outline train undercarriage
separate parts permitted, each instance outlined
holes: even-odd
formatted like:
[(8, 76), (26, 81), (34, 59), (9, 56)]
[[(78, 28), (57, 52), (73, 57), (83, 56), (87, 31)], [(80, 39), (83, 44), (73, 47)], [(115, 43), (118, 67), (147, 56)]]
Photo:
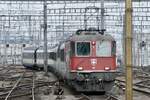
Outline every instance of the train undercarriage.
[[(76, 72), (76, 79), (71, 79), (73, 80), (69, 79), (71, 80), (68, 79), (67, 83), (77, 91), (82, 92), (106, 92), (110, 91), (114, 84), (114, 81), (116, 72), (112, 72), (114, 73), (85, 73), (79, 74), (79, 73), (77, 74)], [(71, 76), (75, 76), (75, 72), (74, 74)]]

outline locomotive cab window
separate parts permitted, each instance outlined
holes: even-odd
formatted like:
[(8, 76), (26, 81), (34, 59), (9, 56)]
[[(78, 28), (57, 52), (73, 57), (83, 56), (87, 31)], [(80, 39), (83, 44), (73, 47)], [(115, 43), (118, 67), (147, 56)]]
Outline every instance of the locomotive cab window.
[(112, 44), (112, 55), (115, 55), (116, 53), (116, 41), (113, 41)]
[(97, 41), (96, 46), (96, 55), (98, 56), (107, 57), (111, 56), (111, 43), (112, 42), (108, 41), (102, 40), (104, 41)]
[(76, 54), (79, 56), (89, 56), (90, 54), (90, 42), (77, 42), (76, 45)]

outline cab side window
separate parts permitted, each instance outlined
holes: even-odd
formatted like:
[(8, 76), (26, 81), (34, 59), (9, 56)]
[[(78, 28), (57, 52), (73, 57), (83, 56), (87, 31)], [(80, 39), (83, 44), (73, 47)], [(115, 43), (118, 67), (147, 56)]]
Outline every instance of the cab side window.
[(61, 49), (60, 52), (60, 57), (61, 61), (64, 61), (65, 56), (64, 58), (65, 55), (64, 54), (64, 49)]
[(71, 44), (71, 49), (70, 53), (72, 54), (69, 55), (74, 56), (75, 54), (75, 42), (72, 41), (70, 44)]
[(112, 41), (112, 55), (115, 55), (116, 53), (116, 41)]

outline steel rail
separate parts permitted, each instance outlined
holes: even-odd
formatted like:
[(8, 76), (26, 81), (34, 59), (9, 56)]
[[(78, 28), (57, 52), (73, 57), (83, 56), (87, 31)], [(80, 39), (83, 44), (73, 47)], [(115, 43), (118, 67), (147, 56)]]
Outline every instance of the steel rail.
[(32, 100), (35, 100), (35, 72), (33, 70), (33, 74), (32, 83), (33, 81), (32, 86)]
[[(142, 88), (135, 83), (133, 85), (133, 90), (136, 91), (147, 94), (149, 95), (150, 93), (150, 89), (146, 87), (146, 86)], [(125, 86), (125, 82), (126, 81), (117, 79), (115, 80), (119, 82), (119, 85), (117, 86), (124, 88)]]
[[(50, 82), (40, 81), (35, 81), (35, 87), (37, 87), (43, 85), (47, 85), (45, 84), (49, 85), (53, 85), (57, 82), (55, 81)], [(16, 87), (18, 88), (24, 87), (28, 87), (32, 86), (31, 83), (27, 83), (29, 84), (23, 84)], [(13, 87), (9, 86), (8, 87), (2, 88), (0, 88), (0, 90), (3, 89), (9, 89)]]
[(107, 94), (107, 96), (108, 96), (106, 100), (118, 100), (120, 99), (115, 96), (110, 94)]
[(20, 77), (17, 81), (15, 85), (13, 87), (9, 92), (7, 96), (6, 95), (5, 100), (8, 100), (9, 97), (14, 90), (20, 82), (25, 74), (26, 70)]
[[(23, 95), (21, 92), (21, 94), (9, 96), (9, 98), (22, 97), (20, 96), (32, 95), (32, 91), (31, 91), (27, 93), (23, 93)], [(28, 88), (28, 90), (31, 90), (32, 88), (31, 89), (32, 85), (32, 84), (26, 84), (28, 85), (18, 86), (17, 85), (16, 89), (18, 88), (22, 89), (20, 88)], [(49, 84), (49, 82), (47, 82), (45, 83), (35, 84), (35, 88), (34, 89), (39, 87), (48, 86), (49, 86)], [(10, 92), (6, 92), (1, 94), (0, 95), (0, 100), (3, 99), (5, 99), (5, 97), (3, 97), (9, 93)], [(50, 85), (53, 85), (57, 82), (50, 82), (51, 83)], [(25, 92), (26, 92), (26, 91), (25, 90)]]
[[(29, 92), (28, 93), (16, 95), (11, 96), (8, 98), (15, 98), (25, 96), (31, 95), (33, 93)], [(5, 97), (0, 97), (0, 100), (2, 99), (3, 100), (4, 98)]]
[(90, 97), (84, 94), (81, 94), (81, 97), (77, 100), (91, 100)]

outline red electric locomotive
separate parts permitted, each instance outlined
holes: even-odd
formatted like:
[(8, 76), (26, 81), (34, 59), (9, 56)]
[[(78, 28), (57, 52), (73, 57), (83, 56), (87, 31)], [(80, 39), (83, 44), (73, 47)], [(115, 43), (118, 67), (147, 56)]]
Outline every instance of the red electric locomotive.
[[(92, 30), (88, 29), (90, 30), (78, 30), (75, 35), (71, 37), (66, 41), (60, 44), (57, 51), (58, 60), (56, 60), (56, 64), (54, 68), (56, 73), (57, 71), (58, 76), (62, 76), (67, 82), (67, 83), (73, 87), (78, 91), (82, 92), (105, 91), (109, 91), (113, 85), (116, 74), (116, 43), (114, 39), (111, 35), (105, 34), (103, 34), (103, 31), (96, 30)], [(65, 58), (62, 60), (60, 59)]]
[[(53, 72), (59, 77), (64, 80), (72, 87), (76, 89), (76, 91), (85, 92), (91, 92), (110, 91), (113, 85), (116, 75), (117, 70), (116, 69), (116, 44), (115, 40), (112, 36), (107, 34), (102, 34), (105, 32), (97, 30), (90, 29), (88, 30), (78, 30), (75, 35), (71, 36), (70, 38), (56, 46), (56, 47), (48, 49), (48, 69)], [(30, 50), (31, 51), (25, 49), (23, 53), (23, 65), (26, 67), (32, 67), (36, 65), (36, 67), (40, 67), (44, 66), (44, 61), (42, 56), (44, 52), (43, 47), (39, 47), (41, 48)], [(31, 52), (33, 56), (31, 58)]]

